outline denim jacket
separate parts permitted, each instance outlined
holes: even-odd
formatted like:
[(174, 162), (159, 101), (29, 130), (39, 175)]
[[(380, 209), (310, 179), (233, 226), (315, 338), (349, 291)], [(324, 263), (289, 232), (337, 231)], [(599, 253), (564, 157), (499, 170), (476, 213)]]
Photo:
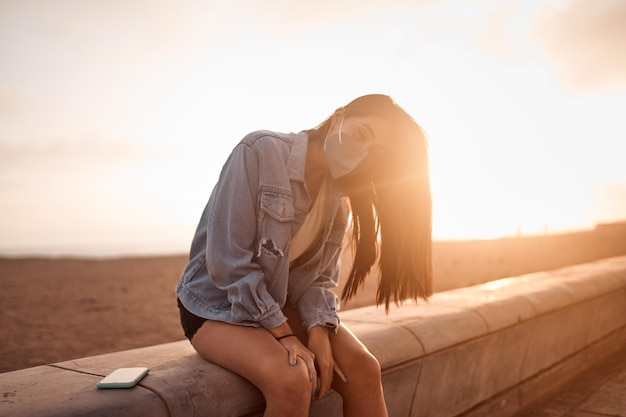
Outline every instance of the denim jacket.
[(323, 325), (335, 332), (339, 322), (337, 312), (339, 305), (338, 298), (328, 289), (337, 285), (339, 259), (347, 222), (346, 204), (333, 184), (330, 188), (332, 198), (327, 198), (327, 216), (323, 238), (316, 247), (309, 251), (290, 269), (290, 241), (302, 224), (311, 204), (305, 185), (304, 173), (308, 140), (307, 133), (282, 134), (266, 131), (250, 133), (235, 147), (223, 168), (218, 181), (203, 212), (192, 243), (189, 260), (176, 287), (179, 299), (188, 310), (198, 316), (230, 323), (272, 329), (287, 321), (281, 310), (287, 301), (298, 309), (306, 330), (316, 325)]

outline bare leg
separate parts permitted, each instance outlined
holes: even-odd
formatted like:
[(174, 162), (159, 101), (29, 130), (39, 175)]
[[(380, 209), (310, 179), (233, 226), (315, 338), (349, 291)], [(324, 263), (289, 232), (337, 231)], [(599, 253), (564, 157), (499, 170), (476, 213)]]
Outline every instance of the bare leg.
[(383, 417), (388, 417), (381, 379), (381, 369), (377, 360), (347, 327), (341, 325), (336, 335), (331, 335), (331, 343), (334, 359), (342, 370), (348, 379), (347, 384), (335, 376), (332, 387), (336, 391), (342, 396), (344, 417), (370, 416)]
[(311, 385), (307, 365), (301, 360), (294, 366), (289, 365), (287, 350), (265, 329), (240, 326), (211, 320), (207, 320), (192, 338), (192, 345), (203, 358), (241, 375), (257, 387), (264, 395), (266, 402), (265, 416), (278, 417), (284, 416), (295, 417), (308, 417), (311, 398)]

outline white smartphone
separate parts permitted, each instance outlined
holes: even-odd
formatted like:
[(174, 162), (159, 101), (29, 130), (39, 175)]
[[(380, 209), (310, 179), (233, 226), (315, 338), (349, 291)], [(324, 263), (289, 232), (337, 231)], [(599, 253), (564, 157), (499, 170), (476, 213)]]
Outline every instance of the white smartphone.
[(149, 371), (149, 367), (132, 367), (128, 368), (121, 368), (117, 369), (105, 377), (97, 383), (97, 388), (130, 388), (135, 386), (141, 379), (147, 375)]

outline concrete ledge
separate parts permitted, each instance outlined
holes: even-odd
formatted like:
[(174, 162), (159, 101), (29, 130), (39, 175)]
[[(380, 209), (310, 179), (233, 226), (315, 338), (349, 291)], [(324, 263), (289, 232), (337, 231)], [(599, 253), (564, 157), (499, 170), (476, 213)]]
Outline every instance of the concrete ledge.
[[(342, 321), (359, 336), (381, 363), (390, 416), (509, 416), (598, 361), (626, 346), (626, 256), (551, 271), (498, 280), (470, 287), (435, 294), (429, 302), (393, 308), (387, 317), (381, 309), (371, 306), (341, 313)], [(187, 341), (173, 343), (91, 357), (0, 374), (0, 416), (108, 416), (120, 413), (130, 416), (261, 416), (264, 406), (261, 394), (243, 378), (199, 358)], [(97, 390), (95, 383), (117, 367), (148, 366), (151, 372), (137, 387), (127, 390)], [(313, 404), (310, 416), (341, 416), (341, 398), (335, 394)]]

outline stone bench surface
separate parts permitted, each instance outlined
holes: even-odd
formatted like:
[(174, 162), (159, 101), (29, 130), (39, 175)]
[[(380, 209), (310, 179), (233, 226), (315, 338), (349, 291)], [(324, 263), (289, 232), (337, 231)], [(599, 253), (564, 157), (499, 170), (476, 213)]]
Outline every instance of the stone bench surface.
[[(509, 415), (532, 401), (560, 380), (626, 345), (626, 260), (625, 256), (550, 271), (509, 278), (435, 294), (429, 302), (411, 303), (391, 308), (388, 316), (383, 309), (372, 306), (341, 312), (341, 319), (368, 347), (381, 363), (386, 397), (391, 416)], [(261, 416), (263, 409), (263, 398), (256, 388), (242, 378), (200, 358), (187, 340), (177, 342), (84, 358), (0, 374), (0, 416), (105, 416), (117, 415), (140, 416)], [(98, 390), (95, 383), (117, 367), (148, 366), (151, 372), (134, 389)], [(332, 394), (312, 405), (311, 416), (341, 415), (341, 398)]]

